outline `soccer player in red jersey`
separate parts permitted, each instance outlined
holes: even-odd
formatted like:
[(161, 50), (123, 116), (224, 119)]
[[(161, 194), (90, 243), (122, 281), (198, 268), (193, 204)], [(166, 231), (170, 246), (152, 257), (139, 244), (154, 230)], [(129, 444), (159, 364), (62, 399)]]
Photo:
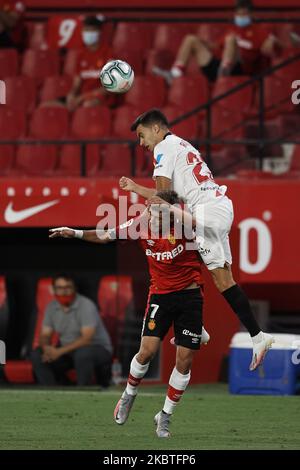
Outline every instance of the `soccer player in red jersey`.
[[(141, 226), (139, 241), (147, 257), (151, 279), (148, 301), (145, 314), (142, 332), (142, 337), (139, 351), (132, 360), (127, 385), (115, 409), (114, 416), (117, 424), (124, 424), (127, 419), (137, 394), (139, 384), (149, 368), (150, 362), (158, 350), (161, 343), (173, 323), (175, 334), (175, 341), (177, 346), (176, 363), (171, 375), (163, 409), (154, 417), (157, 427), (156, 432), (158, 436), (165, 438), (170, 436), (169, 426), (172, 413), (184, 392), (190, 380), (193, 356), (200, 347), (200, 343), (208, 342), (209, 336), (202, 326), (202, 308), (203, 304), (202, 289), (203, 281), (198, 251), (186, 245), (191, 242), (193, 235), (192, 229), (187, 235), (178, 230), (178, 224), (172, 220), (165, 227), (160, 215), (151, 210), (146, 211), (139, 217), (130, 220), (117, 228), (100, 233), (96, 230), (88, 231), (76, 230), (65, 227), (50, 229), (50, 238), (59, 237), (72, 238), (76, 237), (88, 241), (98, 243), (105, 243), (117, 239), (125, 239), (127, 229), (135, 230), (136, 227)], [(163, 191), (157, 194), (171, 205), (181, 203), (176, 192), (172, 191)]]
[(194, 56), (203, 74), (207, 77), (209, 81), (214, 82), (218, 76), (235, 75), (252, 75), (260, 72), (264, 68), (269, 65), (269, 59), (274, 56), (281, 45), (279, 41), (273, 33), (270, 28), (265, 25), (253, 23), (252, 18), (252, 10), (253, 8), (251, 0), (237, 0), (235, 10), (234, 20), (233, 24), (225, 28), (225, 33), (213, 44), (195, 35), (190, 34), (184, 38), (172, 68), (168, 71), (155, 67), (153, 68), (153, 72), (166, 78), (169, 83), (175, 78), (181, 77), (185, 72), (186, 67), (191, 56)]

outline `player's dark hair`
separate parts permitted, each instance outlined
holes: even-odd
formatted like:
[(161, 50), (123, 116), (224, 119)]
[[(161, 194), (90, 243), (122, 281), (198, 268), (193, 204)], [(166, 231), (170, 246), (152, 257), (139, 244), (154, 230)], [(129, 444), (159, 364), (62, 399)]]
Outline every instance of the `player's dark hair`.
[(235, 6), (235, 10), (245, 8), (249, 10), (250, 11), (252, 11), (254, 7), (253, 6), (252, 0), (236, 0)]
[(103, 23), (103, 19), (98, 18), (100, 17), (89, 15), (84, 18), (83, 23), (84, 26), (89, 26), (94, 27), (99, 29), (101, 28)]
[(165, 115), (158, 109), (156, 107), (145, 112), (139, 116), (137, 118), (134, 122), (131, 127), (131, 131), (136, 131), (137, 128), (140, 124), (146, 127), (149, 126), (156, 124), (160, 124), (163, 127), (169, 128), (169, 124), (167, 119)]
[(63, 273), (59, 273), (54, 276), (53, 275), (52, 281), (52, 285), (55, 286), (56, 281), (59, 279), (64, 279), (73, 283), (75, 290), (76, 288), (76, 283), (74, 279), (70, 274), (61, 272)]

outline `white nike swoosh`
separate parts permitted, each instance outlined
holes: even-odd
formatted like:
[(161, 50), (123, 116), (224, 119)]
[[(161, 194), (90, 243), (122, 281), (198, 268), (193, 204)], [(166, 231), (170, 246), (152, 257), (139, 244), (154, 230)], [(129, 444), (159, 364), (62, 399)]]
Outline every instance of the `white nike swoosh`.
[(55, 201), (50, 201), (39, 205), (24, 209), (19, 211), (15, 211), (13, 208), (13, 202), (10, 202), (6, 208), (4, 215), (4, 220), (9, 224), (15, 224), (24, 220), (40, 212), (45, 210), (58, 203), (60, 201), (58, 200), (53, 200)]

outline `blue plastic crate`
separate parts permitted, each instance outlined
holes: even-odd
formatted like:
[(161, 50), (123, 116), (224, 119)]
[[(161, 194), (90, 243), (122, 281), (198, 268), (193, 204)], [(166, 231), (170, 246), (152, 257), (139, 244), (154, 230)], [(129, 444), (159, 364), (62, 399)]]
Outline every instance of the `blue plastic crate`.
[[(229, 369), (229, 389), (231, 393), (236, 394), (288, 395), (296, 394), (299, 390), (300, 364), (294, 364), (291, 358), (297, 349), (291, 345), (298, 339), (300, 345), (300, 336), (280, 334), (274, 334), (275, 339), (275, 343), (272, 348), (267, 354), (263, 363), (256, 371), (249, 371), (249, 367), (252, 357), (252, 343), (248, 333), (238, 333), (233, 337), (230, 348)], [(297, 357), (300, 361), (300, 351)]]

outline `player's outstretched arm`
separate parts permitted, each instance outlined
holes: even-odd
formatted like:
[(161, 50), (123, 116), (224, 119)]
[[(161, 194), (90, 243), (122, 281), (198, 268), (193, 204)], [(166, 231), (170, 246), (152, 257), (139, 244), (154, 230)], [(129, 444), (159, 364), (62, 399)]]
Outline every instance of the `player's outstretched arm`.
[(88, 242), (105, 244), (106, 243), (113, 241), (108, 231), (100, 230), (80, 230), (74, 229), (67, 227), (60, 227), (54, 228), (49, 230), (49, 238), (76, 238), (81, 239)]
[(146, 199), (148, 199), (153, 196), (156, 192), (156, 188), (150, 188), (142, 186), (138, 184), (129, 178), (128, 178), (124, 176), (119, 179), (119, 185), (122, 190), (133, 192), (137, 194), (138, 194)]

